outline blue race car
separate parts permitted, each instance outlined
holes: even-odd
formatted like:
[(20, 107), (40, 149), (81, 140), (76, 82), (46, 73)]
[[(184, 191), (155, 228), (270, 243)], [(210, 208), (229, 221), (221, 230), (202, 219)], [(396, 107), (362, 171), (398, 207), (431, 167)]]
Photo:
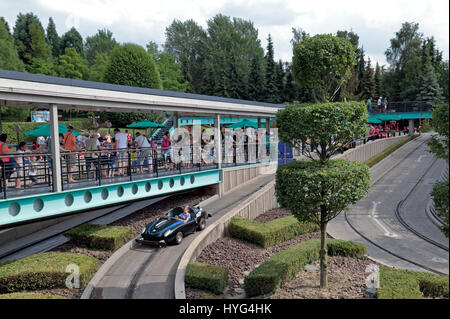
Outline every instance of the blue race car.
[(187, 207), (189, 210), (189, 219), (187, 222), (179, 217), (185, 210), (181, 207), (176, 207), (172, 209), (163, 217), (157, 219), (145, 227), (144, 228), (141, 233), (141, 237), (136, 239), (136, 242), (142, 244), (163, 247), (170, 243), (180, 244), (185, 236), (196, 231), (202, 231), (206, 226), (206, 219), (211, 216), (197, 205)]

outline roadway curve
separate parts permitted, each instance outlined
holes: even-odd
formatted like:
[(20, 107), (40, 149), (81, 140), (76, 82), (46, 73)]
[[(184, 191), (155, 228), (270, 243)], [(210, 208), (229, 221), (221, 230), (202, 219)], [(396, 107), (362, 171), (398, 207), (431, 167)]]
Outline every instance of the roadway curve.
[(445, 160), (436, 160), (428, 150), (426, 142), (430, 136), (425, 135), (408, 143), (371, 169), (372, 179), (382, 175), (371, 187), (368, 195), (350, 208), (348, 212), (342, 214), (330, 223), (329, 232), (334, 237), (353, 240), (365, 244), (368, 248), (369, 255), (382, 262), (395, 267), (449, 274), (449, 267), (448, 240), (429, 219), (426, 213), (426, 206), (429, 200), (432, 186), (439, 178), (446, 164)]
[[(180, 245), (169, 245), (164, 248), (156, 248), (138, 245), (130, 247), (106, 272), (94, 288), (90, 297), (97, 299), (175, 299), (174, 284), (177, 267), (184, 252), (189, 245), (198, 234), (197, 232), (184, 238)], [(213, 216), (207, 220), (208, 226), (235, 207), (243, 200), (275, 178), (274, 175), (264, 175), (246, 183), (245, 187), (241, 187), (237, 190), (229, 193), (222, 198), (204, 206), (207, 212)]]

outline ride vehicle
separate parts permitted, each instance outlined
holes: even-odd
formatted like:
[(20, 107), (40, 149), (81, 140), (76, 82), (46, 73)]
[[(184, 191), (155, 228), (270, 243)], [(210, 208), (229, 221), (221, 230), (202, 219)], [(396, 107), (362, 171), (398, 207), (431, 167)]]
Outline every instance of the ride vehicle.
[(203, 230), (206, 226), (206, 219), (212, 215), (207, 214), (206, 211), (197, 205), (192, 206), (188, 206), (190, 218), (187, 222), (179, 217), (184, 211), (183, 207), (176, 207), (170, 210), (165, 216), (158, 218), (143, 229), (140, 237), (136, 239), (136, 242), (140, 244), (164, 247), (169, 243), (180, 244), (185, 236), (194, 232)]

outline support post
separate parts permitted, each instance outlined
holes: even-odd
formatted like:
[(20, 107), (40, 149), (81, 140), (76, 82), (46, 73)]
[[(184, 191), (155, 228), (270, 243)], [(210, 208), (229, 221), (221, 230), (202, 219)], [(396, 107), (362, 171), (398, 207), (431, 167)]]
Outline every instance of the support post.
[[(268, 137), (267, 139), (267, 143), (269, 143), (270, 143), (270, 118), (268, 117), (265, 118), (266, 135)], [(269, 144), (268, 151), (269, 155), (270, 153), (270, 144)]]
[(413, 136), (414, 134), (414, 119), (409, 119), (409, 136)]
[(50, 118), (51, 140), (52, 167), (52, 170), (53, 192), (62, 192), (62, 178), (61, 161), (59, 140), (58, 119), (58, 108), (56, 104), (52, 104), (50, 108)]
[(221, 139), (222, 141), (221, 134), (220, 119), (220, 115), (216, 114), (214, 118), (214, 133), (215, 151), (216, 157), (215, 159), (218, 166), (218, 169), (221, 169), (222, 160)]
[(173, 126), (175, 129), (179, 127), (179, 117), (178, 113), (174, 113), (173, 120), (174, 118), (174, 122)]

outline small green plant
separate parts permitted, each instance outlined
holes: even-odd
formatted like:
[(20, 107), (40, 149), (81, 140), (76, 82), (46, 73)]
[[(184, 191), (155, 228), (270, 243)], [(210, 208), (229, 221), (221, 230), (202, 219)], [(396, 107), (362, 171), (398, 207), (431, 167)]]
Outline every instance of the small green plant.
[(25, 290), (35, 290), (61, 288), (66, 288), (66, 279), (72, 274), (70, 265), (77, 266), (80, 286), (81, 287), (85, 286), (89, 281), (96, 271), (98, 267), (98, 259), (79, 254), (54, 252), (47, 252), (29, 256), (25, 258), (10, 261), (0, 264), (0, 293), (8, 293), (17, 292)]
[(68, 231), (64, 234), (69, 237), (73, 243), (79, 246), (95, 249), (114, 251), (121, 247), (133, 238), (132, 230), (130, 227), (118, 226), (109, 226), (101, 225), (85, 224)]
[(237, 238), (251, 242), (266, 248), (283, 242), (296, 237), (302, 234), (319, 231), (319, 227), (315, 223), (300, 222), (293, 216), (289, 216), (277, 219), (264, 224), (239, 216), (234, 216), (231, 220), (228, 229), (231, 236)]
[(224, 267), (221, 267), (203, 263), (196, 262), (192, 262), (188, 264), (186, 271), (185, 278), (186, 287), (195, 288), (206, 290), (212, 292), (217, 295), (222, 294), (228, 282), (228, 269)]

